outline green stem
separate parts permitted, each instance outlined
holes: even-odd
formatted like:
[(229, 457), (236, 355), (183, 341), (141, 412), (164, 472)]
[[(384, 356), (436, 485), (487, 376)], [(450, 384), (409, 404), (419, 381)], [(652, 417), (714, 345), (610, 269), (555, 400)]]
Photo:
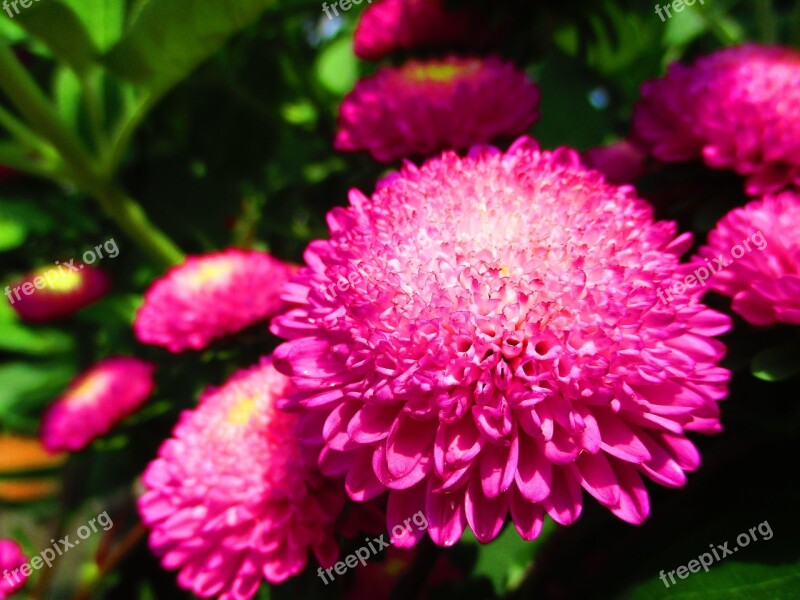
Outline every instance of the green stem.
[(141, 206), (118, 189), (102, 171), (97, 163), (88, 153), (78, 138), (61, 123), (52, 105), (8, 47), (0, 45), (0, 87), (35, 130), (51, 143), (61, 156), (70, 177), (77, 186), (94, 197), (105, 211), (131, 239), (152, 257), (166, 267), (183, 261), (183, 254), (175, 244), (149, 221)]
[(171, 266), (183, 262), (185, 257), (179, 248), (163, 233), (152, 225), (142, 207), (134, 200), (113, 185), (109, 185), (98, 191), (95, 196), (108, 215), (115, 220), (122, 230), (155, 260), (166, 266)]
[(21, 144), (29, 148), (50, 156), (55, 157), (56, 155), (52, 147), (44, 140), (30, 129), (10, 112), (0, 105), (0, 127), (4, 128)]

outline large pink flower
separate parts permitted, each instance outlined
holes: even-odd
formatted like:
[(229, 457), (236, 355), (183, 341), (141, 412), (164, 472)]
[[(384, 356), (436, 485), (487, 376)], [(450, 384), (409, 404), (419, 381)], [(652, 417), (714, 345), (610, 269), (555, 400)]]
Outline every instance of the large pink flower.
[(119, 422), (139, 409), (147, 399), (154, 387), (153, 376), (155, 368), (152, 364), (133, 357), (115, 357), (102, 360), (77, 378), (60, 398), (51, 405), (42, 419), (40, 439), (44, 447), (50, 452), (75, 451), (82, 449), (95, 439), (109, 432)]
[[(695, 292), (666, 304), (658, 301), (657, 288), (682, 278), (678, 257), (691, 244), (691, 235), (675, 236), (675, 223), (653, 221), (651, 208), (628, 188), (608, 185), (600, 174), (581, 167), (577, 153), (566, 148), (542, 153), (530, 138), (521, 138), (505, 154), (491, 147), (476, 147), (463, 159), (450, 151), (418, 168), (410, 164), (381, 182), (371, 199), (353, 190), (348, 208), (336, 208), (327, 216), (332, 239), (313, 242), (304, 254), (308, 264), (286, 288), (285, 297), (300, 305), (273, 320), (273, 332), (290, 340), (275, 350), (276, 366), (292, 377), (299, 391), (287, 404), (302, 407), (301, 426), (311, 441), (325, 443), (319, 458), (323, 473), (346, 475), (346, 490), (355, 501), (367, 500), (389, 489), (387, 521), (390, 527), (423, 509), (435, 544), (454, 545), (468, 524), (482, 542), (495, 538), (509, 512), (520, 534), (528, 540), (538, 536), (544, 512), (563, 525), (575, 521), (582, 510), (582, 487), (624, 521), (639, 523), (648, 515), (649, 503), (641, 475), (667, 486), (682, 486), (686, 471), (698, 467), (700, 457), (685, 431), (718, 432), (718, 401), (726, 395), (729, 373), (717, 365), (725, 347), (712, 337), (730, 328), (729, 318), (700, 304)], [(409, 536), (394, 541), (401, 546), (415, 543)]]
[(71, 262), (41, 268), (29, 274), (20, 280), (9, 284), (4, 291), (6, 297), (22, 320), (33, 322), (45, 322), (66, 317), (98, 301), (107, 295), (111, 288), (111, 281), (107, 274), (99, 269), (84, 265), (76, 265)]
[(715, 271), (708, 280), (709, 288), (733, 298), (732, 308), (749, 322), (758, 325), (770, 325), (780, 322), (800, 325), (800, 240), (797, 235), (800, 230), (800, 194), (788, 191), (775, 196), (768, 196), (733, 210), (720, 220), (695, 258), (696, 264)]
[(339, 129), (335, 142), (336, 149), (350, 151), (367, 150), (378, 160), (386, 162), (402, 157), (431, 155), (443, 149), (465, 149), (474, 144), (488, 142), (499, 136), (513, 136), (524, 132), (538, 118), (539, 89), (522, 71), (496, 57), (482, 58), (450, 58), (426, 62), (410, 61), (401, 67), (383, 67), (374, 75), (359, 82), (353, 92), (344, 99), (340, 108)]
[(486, 19), (470, 9), (446, 10), (443, 0), (377, 0), (369, 5), (361, 15), (354, 34), (354, 51), (357, 56), (365, 60), (378, 60), (399, 49), (407, 50), (422, 47), (438, 47), (455, 46), (467, 48), (479, 48), (484, 46), (490, 37)]
[(18, 569), (27, 563), (27, 558), (24, 554), (21, 547), (14, 541), (0, 539), (0, 600), (5, 600), (12, 597), (15, 593), (25, 585), (29, 575), (27, 576)]
[(295, 434), (297, 416), (276, 410), (276, 400), (291, 392), (289, 380), (274, 369), (270, 360), (264, 360), (261, 365), (236, 374), (223, 387), (206, 391), (197, 410), (184, 412), (174, 434), (161, 448), (158, 459), (149, 466), (143, 478), (147, 490), (138, 503), (144, 523), (152, 529), (150, 544), (167, 569), (180, 569), (178, 584), (204, 598), (218, 595), (223, 600), (247, 600), (255, 594), (263, 578), (276, 584), (304, 569), (309, 548), (326, 568), (337, 559), (338, 547), (334, 535), (334, 523), (343, 508), (345, 497), (340, 484), (319, 475), (312, 450), (299, 444)]
[(787, 48), (748, 45), (718, 51), (700, 59), (692, 66), (672, 64), (664, 78), (645, 83), (642, 88), (642, 100), (636, 108), (633, 119), (635, 136), (645, 143), (656, 158), (665, 161), (681, 161), (703, 158), (710, 167), (732, 169), (747, 177), (747, 192), (754, 195), (777, 190), (792, 182), (800, 185), (800, 53)]
[(282, 308), (280, 297), (281, 288), (295, 270), (294, 266), (282, 262), (263, 252), (229, 249), (222, 252), (188, 258), (185, 263), (174, 268), (150, 287), (145, 296), (145, 302), (137, 314), (134, 324), (135, 335), (141, 342), (163, 346), (173, 352), (204, 348), (214, 339), (233, 333), (270, 317)]

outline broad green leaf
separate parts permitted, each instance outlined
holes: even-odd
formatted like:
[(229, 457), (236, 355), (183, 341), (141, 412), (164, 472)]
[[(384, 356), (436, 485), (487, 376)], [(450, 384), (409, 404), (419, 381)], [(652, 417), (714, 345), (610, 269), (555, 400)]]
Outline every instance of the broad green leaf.
[(547, 518), (542, 532), (536, 540), (526, 541), (522, 539), (513, 524), (508, 524), (498, 537), (489, 544), (480, 544), (469, 530), (465, 533), (464, 542), (478, 545), (478, 558), (473, 571), (473, 575), (487, 577), (491, 582), (497, 594), (501, 595), (508, 591), (515, 589), (521, 582), (530, 565), (534, 561), (536, 552), (555, 528), (554, 523)]
[(752, 600), (796, 600), (800, 584), (800, 563), (788, 564), (764, 564), (731, 561), (712, 565), (708, 573), (701, 570), (697, 573), (688, 573), (686, 579), (681, 579), (674, 575), (675, 582), (673, 585), (666, 573), (667, 587), (657, 575), (630, 595), (624, 596), (624, 600), (727, 600), (737, 598)]
[[(54, 329), (33, 329), (17, 322), (0, 322), (0, 350), (38, 356), (51, 356), (55, 354), (70, 352), (74, 347), (71, 336)], [(4, 299), (0, 299), (1, 302), (5, 303)]]
[(351, 38), (344, 37), (334, 42), (322, 51), (318, 58), (315, 69), (320, 83), (329, 91), (341, 97), (352, 89), (358, 77), (357, 61), (353, 52)]
[(751, 366), (751, 370), (754, 376), (765, 381), (773, 382), (786, 380), (800, 373), (800, 361), (797, 357), (800, 353), (800, 344), (794, 343), (769, 348), (758, 353), (753, 359)]
[(119, 42), (106, 55), (105, 62), (109, 69), (118, 76), (143, 85), (156, 94), (162, 93), (189, 75), (195, 68), (219, 49), (230, 36), (254, 22), (265, 9), (273, 4), (275, 0), (227, 0), (223, 2), (209, 2), (205, 0), (151, 0), (144, 4), (135, 21)]
[(24, 431), (29, 430), (35, 431), (37, 424), (36, 413), (63, 391), (76, 372), (69, 363), (56, 363), (40, 364), (21, 362), (13, 362), (0, 365), (0, 424)]
[(99, 51), (104, 52), (117, 42), (122, 35), (125, 16), (125, 0), (61, 0), (77, 14), (89, 33), (95, 46)]
[(39, 2), (27, 9), (23, 9), (15, 18), (16, 22), (27, 30), (30, 34), (44, 43), (55, 58), (71, 66), (79, 72), (85, 71), (92, 63), (96, 54), (96, 50), (84, 26), (71, 8), (57, 0), (48, 0), (44, 2)]

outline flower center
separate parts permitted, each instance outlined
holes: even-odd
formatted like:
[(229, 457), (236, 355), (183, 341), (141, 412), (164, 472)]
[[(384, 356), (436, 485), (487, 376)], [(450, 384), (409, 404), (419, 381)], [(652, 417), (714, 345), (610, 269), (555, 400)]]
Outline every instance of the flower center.
[[(36, 272), (36, 276), (44, 277), (48, 283), (48, 287), (55, 292), (65, 294), (72, 292), (79, 288), (82, 284), (83, 279), (80, 273), (73, 271), (64, 272), (63, 270), (57, 270), (49, 268), (43, 268)], [(54, 271), (58, 274), (54, 277), (51, 275)]]
[(226, 419), (227, 423), (233, 426), (240, 426), (248, 424), (256, 411), (257, 403), (257, 398), (254, 396), (250, 396), (238, 400), (228, 411)]
[(227, 281), (232, 273), (232, 265), (226, 261), (215, 261), (199, 265), (190, 271), (186, 272), (186, 283), (194, 290), (199, 289), (207, 285), (218, 285)]
[(108, 390), (111, 380), (107, 373), (98, 372), (87, 375), (70, 393), (67, 402), (70, 406), (79, 407), (93, 404)]
[(427, 81), (431, 82), (450, 83), (457, 79), (458, 77), (471, 74), (478, 70), (479, 66), (479, 61), (471, 61), (464, 64), (416, 64), (408, 65), (403, 71), (404, 76), (409, 80), (413, 82), (423, 82)]

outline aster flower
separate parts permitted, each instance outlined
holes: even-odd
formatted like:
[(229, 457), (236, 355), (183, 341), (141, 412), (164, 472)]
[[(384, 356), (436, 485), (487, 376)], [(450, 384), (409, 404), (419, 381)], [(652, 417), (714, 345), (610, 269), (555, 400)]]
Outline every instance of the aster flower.
[(336, 149), (347, 151), (368, 150), (376, 160), (386, 162), (406, 156), (427, 156), (443, 149), (465, 149), (474, 144), (487, 142), (499, 136), (512, 136), (524, 132), (538, 117), (539, 90), (522, 71), (496, 57), (482, 58), (450, 58), (426, 62), (410, 61), (401, 67), (383, 67), (374, 75), (360, 81), (352, 92), (344, 99), (340, 108), (339, 127), (335, 142)]
[(85, 447), (95, 439), (106, 434), (119, 422), (139, 409), (151, 393), (154, 386), (153, 377), (155, 367), (151, 364), (133, 357), (113, 357), (102, 360), (74, 380), (63, 395), (52, 404), (43, 417), (40, 432), (40, 441), (49, 452), (76, 451)]
[(27, 558), (24, 554), (21, 547), (14, 541), (0, 539), (0, 579), (0, 600), (5, 600), (12, 597), (16, 592), (24, 586), (28, 578), (21, 571), (13, 572), (27, 563)]
[(642, 100), (636, 108), (633, 119), (635, 136), (646, 145), (655, 157), (663, 161), (682, 161), (703, 158), (710, 167), (729, 169), (747, 177), (746, 192), (753, 195), (777, 191), (791, 183), (800, 184), (800, 54), (792, 49), (749, 44), (719, 51), (699, 59), (692, 67), (673, 63), (664, 78), (645, 83), (642, 88)]
[(378, 60), (399, 49), (407, 50), (422, 47), (440, 47), (455, 46), (474, 49), (483, 47), (492, 36), (486, 27), (486, 19), (473, 10), (465, 9), (447, 10), (442, 0), (379, 0), (369, 5), (361, 15), (354, 34), (354, 53), (360, 58), (366, 60)]
[(770, 325), (780, 322), (800, 325), (800, 243), (797, 234), (800, 224), (800, 194), (788, 191), (777, 195), (770, 195), (733, 210), (721, 219), (710, 234), (706, 245), (699, 249), (698, 254), (693, 260), (697, 265), (718, 271), (707, 280), (708, 287), (733, 299), (732, 308), (750, 323), (758, 325)]
[(178, 584), (203, 598), (218, 596), (223, 600), (247, 600), (255, 594), (263, 578), (276, 584), (303, 570), (310, 548), (323, 566), (330, 567), (339, 553), (333, 530), (346, 498), (338, 482), (320, 476), (315, 463), (315, 453), (298, 442), (296, 434), (297, 415), (280, 412), (275, 408), (276, 400), (292, 392), (289, 380), (275, 370), (269, 358), (260, 365), (236, 374), (222, 388), (206, 390), (197, 409), (184, 412), (172, 438), (163, 444), (157, 460), (150, 464), (144, 476), (145, 494), (140, 498), (139, 509), (145, 524), (152, 529), (150, 545), (167, 569), (179, 569)]
[(5, 289), (5, 296), (22, 320), (30, 322), (46, 322), (66, 317), (104, 298), (110, 292), (111, 282), (107, 274), (99, 269), (84, 265), (68, 265), (58, 263), (51, 267), (43, 267), (26, 276), (19, 281), (9, 284)]
[[(307, 265), (286, 288), (285, 298), (298, 305), (272, 321), (273, 332), (288, 339), (275, 352), (276, 367), (291, 376), (298, 390), (284, 405), (301, 410), (300, 427), (310, 441), (325, 443), (319, 459), (323, 473), (344, 476), (349, 497), (362, 502), (389, 490), (387, 520), (390, 527), (423, 509), (435, 544), (454, 545), (468, 524), (482, 543), (497, 536), (509, 511), (520, 536), (532, 540), (540, 532), (544, 513), (562, 525), (572, 523), (582, 511), (582, 488), (626, 522), (641, 523), (649, 513), (648, 497), (642, 477), (676, 488), (699, 463), (699, 454), (685, 432), (718, 432), (718, 401), (726, 395), (729, 373), (717, 365), (725, 347), (712, 337), (729, 329), (729, 318), (700, 304), (697, 293), (680, 296), (668, 305), (657, 300), (659, 286), (678, 280), (683, 274), (678, 258), (691, 244), (691, 235), (676, 236), (675, 223), (653, 221), (652, 209), (629, 188), (607, 185), (599, 173), (582, 168), (577, 153), (566, 148), (542, 153), (530, 138), (521, 138), (505, 153), (482, 145), (462, 158), (450, 151), (418, 168), (410, 163), (381, 182), (371, 198), (352, 190), (349, 208), (337, 208), (327, 215), (332, 239), (312, 242), (305, 254)], [(422, 533), (393, 540), (400, 547), (412, 546)]]
[(588, 167), (599, 171), (603, 174), (608, 182), (616, 184), (632, 183), (645, 172), (646, 155), (639, 147), (627, 140), (623, 140), (603, 147), (592, 148), (584, 152), (582, 156), (584, 164)]
[(162, 278), (156, 281), (145, 294), (145, 302), (138, 312), (134, 324), (135, 335), (143, 343), (163, 346), (174, 353), (189, 349), (202, 349), (215, 339), (238, 331), (270, 317), (283, 307), (280, 298), (281, 288), (295, 270), (294, 266), (284, 263), (263, 252), (229, 249), (221, 252), (188, 258), (183, 264), (173, 268)]

